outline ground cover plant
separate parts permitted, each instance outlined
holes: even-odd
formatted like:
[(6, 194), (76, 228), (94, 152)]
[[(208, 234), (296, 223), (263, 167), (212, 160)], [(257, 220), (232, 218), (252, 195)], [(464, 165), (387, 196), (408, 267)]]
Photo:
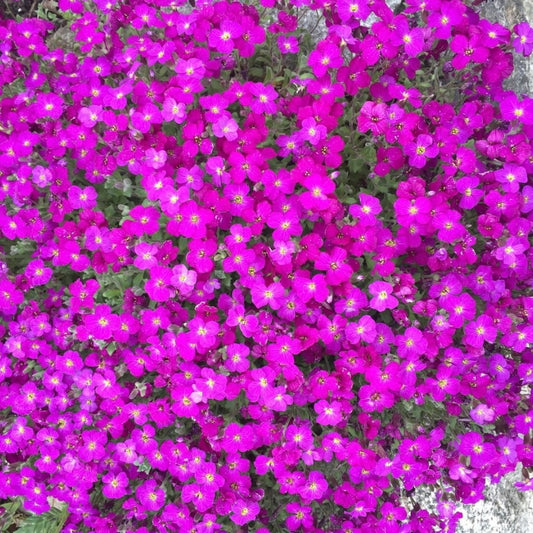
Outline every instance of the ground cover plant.
[[(521, 466), (520, 491), (533, 489), (532, 327), (533, 98), (505, 89), (515, 55), (532, 53), (533, 31), (526, 22), (509, 29), (479, 17), (475, 1), (408, 0), (393, 12), (383, 0), (289, 1), (60, 0), (27, 5), (31, 18), (20, 16), (12, 1), (0, 21), (0, 486), (0, 530), (38, 532), (408, 532), (454, 531), (460, 516), (454, 503), (482, 500), (484, 487)], [(415, 494), (418, 487), (431, 487), (437, 499), (436, 511), (422, 508)], [(317, 43), (306, 20), (311, 11), (326, 30)]]

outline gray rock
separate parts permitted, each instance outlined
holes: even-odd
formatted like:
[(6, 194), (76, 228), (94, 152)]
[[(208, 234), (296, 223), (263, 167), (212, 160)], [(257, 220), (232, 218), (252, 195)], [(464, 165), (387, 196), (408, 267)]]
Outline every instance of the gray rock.
[(512, 485), (517, 481), (521, 481), (520, 468), (503, 478), (499, 484), (491, 485), (485, 490), (485, 499), (472, 505), (458, 505), (458, 511), (462, 512), (463, 516), (459, 523), (457, 533), (499, 533), (505, 531), (512, 533), (533, 533), (533, 494), (529, 492), (520, 492)]
[[(533, 15), (533, 0), (487, 0), (482, 6), (481, 15), (492, 22), (498, 23), (512, 30), (515, 25), (526, 20), (530, 20)], [(505, 88), (519, 93), (531, 93), (532, 83), (531, 60), (514, 53), (514, 70), (512, 75), (505, 83)]]

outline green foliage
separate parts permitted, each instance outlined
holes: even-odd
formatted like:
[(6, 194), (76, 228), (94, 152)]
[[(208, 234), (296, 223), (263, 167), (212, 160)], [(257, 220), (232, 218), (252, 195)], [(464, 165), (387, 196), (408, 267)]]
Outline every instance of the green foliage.
[(40, 514), (33, 514), (26, 515), (21, 513), (21, 500), (17, 500), (0, 505), (0, 506), (6, 510), (5, 514), (0, 518), (0, 532), (5, 533), (60, 533), (68, 517), (67, 506), (63, 504), (61, 508), (53, 507), (47, 512)]

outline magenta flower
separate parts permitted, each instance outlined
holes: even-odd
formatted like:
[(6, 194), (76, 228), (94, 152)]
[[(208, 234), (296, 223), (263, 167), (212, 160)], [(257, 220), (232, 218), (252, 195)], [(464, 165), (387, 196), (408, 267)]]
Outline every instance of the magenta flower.
[(424, 34), (421, 28), (417, 28), (409, 29), (407, 22), (405, 25), (401, 25), (397, 28), (395, 37), (391, 42), (395, 45), (399, 45), (403, 44), (404, 49), (407, 56), (413, 58), (417, 57), (424, 49)]
[(483, 424), (490, 423), (495, 419), (496, 415), (494, 410), (485, 404), (480, 403), (470, 411), (470, 415), (473, 420), (478, 424), (483, 425)]
[(285, 292), (283, 286), (278, 282), (273, 282), (267, 286), (263, 282), (253, 287), (251, 291), (252, 301), (254, 305), (258, 308), (269, 306), (273, 309), (279, 309), (281, 305), (281, 300)]
[[(314, 299), (317, 302), (322, 302), (326, 300), (330, 292), (324, 275), (318, 274), (310, 278), (298, 275), (301, 272), (299, 271), (293, 280), (292, 284), (300, 299), (304, 304)], [(302, 271), (301, 274), (306, 273)]]
[(138, 205), (131, 209), (128, 215), (132, 217), (133, 221), (125, 221), (123, 228), (133, 235), (137, 236), (148, 235), (152, 235), (159, 230), (159, 221), (160, 213), (158, 209), (152, 206), (146, 207)]
[(213, 347), (216, 342), (216, 337), (219, 330), (219, 324), (213, 320), (205, 321), (202, 318), (198, 317), (192, 320), (188, 323), (188, 327), (191, 333), (192, 338), (201, 348), (206, 349)]
[(197, 279), (197, 274), (194, 270), (190, 270), (183, 265), (176, 265), (172, 270), (171, 284), (179, 291), (181, 295), (186, 295), (190, 294), (193, 290), (195, 286)]
[(82, 433), (83, 445), (79, 450), (79, 457), (83, 460), (89, 462), (89, 461), (98, 460), (105, 456), (106, 452), (104, 447), (107, 441), (107, 437), (106, 434), (98, 430), (90, 430)]
[(209, 46), (218, 52), (226, 54), (230, 53), (234, 47), (233, 39), (236, 39), (242, 35), (243, 31), (242, 27), (237, 22), (230, 20), (223, 20), (220, 25), (220, 28), (211, 30), (208, 37)]
[(516, 94), (509, 94), (501, 99), (499, 102), (502, 119), (510, 121), (517, 120), (525, 124), (529, 125), (533, 124), (533, 99), (529, 98), (523, 98), (521, 101)]
[(519, 327), (514, 331), (508, 333), (501, 339), (501, 343), (506, 346), (510, 346), (515, 352), (522, 353), (529, 346), (533, 343), (533, 326), (526, 326)]
[(103, 109), (102, 106), (96, 105), (92, 105), (90, 106), (81, 108), (78, 113), (78, 118), (84, 127), (90, 128), (94, 127), (102, 118), (102, 113)]
[(327, 131), (326, 127), (322, 125), (317, 123), (314, 118), (310, 117), (303, 120), (301, 129), (298, 133), (301, 141), (308, 141), (311, 145), (315, 146), (321, 142), (327, 135)]
[(333, 193), (335, 189), (335, 183), (329, 177), (315, 176), (312, 175), (305, 179), (303, 185), (308, 190), (304, 192), (299, 196), (299, 200), (303, 208), (313, 211), (314, 210), (326, 210), (330, 206), (332, 201), (329, 195)]
[(250, 83), (248, 88), (249, 93), (242, 101), (243, 105), (249, 105), (252, 111), (259, 114), (263, 113), (272, 114), (276, 112), (277, 106), (275, 102), (278, 96), (278, 94), (274, 88), (270, 85), (265, 85), (261, 83)]
[(369, 286), (369, 292), (373, 297), (369, 303), (370, 307), (380, 312), (382, 312), (387, 309), (393, 309), (398, 306), (398, 301), (392, 294), (393, 289), (389, 283), (380, 281), (374, 281)]
[(74, 209), (91, 209), (97, 205), (97, 194), (94, 188), (90, 186), (86, 187), (82, 189), (76, 186), (71, 186), (68, 191), (68, 198), (69, 202)]
[(115, 451), (114, 456), (118, 461), (128, 464), (132, 464), (137, 460), (138, 456), (136, 452), (135, 444), (132, 439), (128, 439), (122, 442), (118, 442), (115, 447)]
[(47, 93), (39, 92), (36, 99), (35, 103), (31, 106), (34, 116), (41, 119), (46, 118), (57, 120), (62, 115), (64, 106), (65, 105), (61, 97), (53, 93)]
[(329, 41), (325, 40), (319, 42), (315, 49), (310, 53), (308, 63), (312, 69), (315, 76), (319, 78), (325, 75), (329, 69), (336, 69), (343, 65), (343, 59), (339, 49), (336, 45)]
[(483, 347), (484, 342), (493, 343), (496, 339), (498, 331), (494, 326), (493, 319), (489, 316), (484, 314), (481, 315), (474, 321), (467, 323), (464, 329), (464, 342), (469, 345), (475, 347)]
[(370, 385), (363, 385), (359, 391), (359, 404), (362, 410), (366, 412), (371, 412), (376, 411), (381, 412), (385, 409), (394, 406), (394, 395), (390, 392), (386, 390), (379, 390)]
[(111, 252), (113, 248), (113, 244), (110, 239), (110, 231), (106, 228), (100, 228), (96, 226), (90, 226), (85, 233), (85, 249), (92, 251), (101, 250), (104, 252)]
[(331, 402), (331, 403), (325, 400), (321, 400), (314, 404), (314, 409), (318, 416), (317, 416), (316, 420), (318, 424), (325, 425), (329, 425), (336, 426), (343, 418), (341, 411), (341, 406), (340, 402), (335, 401)]
[(201, 372), (201, 378), (197, 379), (194, 385), (194, 388), (202, 393), (202, 398), (205, 402), (206, 399), (224, 400), (226, 396), (226, 390), (227, 380), (226, 376), (215, 373), (211, 368), (203, 368)]
[(463, 69), (469, 62), (480, 63), (484, 63), (487, 59), (489, 55), (489, 49), (483, 46), (480, 34), (474, 32), (470, 37), (460, 34), (456, 35), (452, 40), (450, 44), (450, 49), (456, 54), (452, 60), (452, 64), (455, 69)]
[(461, 238), (466, 232), (465, 227), (459, 222), (461, 219), (461, 214), (454, 210), (447, 210), (443, 213), (434, 219), (433, 223), (438, 230), (437, 236), (442, 242), (451, 243)]
[(454, 396), (459, 390), (459, 380), (454, 377), (454, 372), (453, 368), (440, 366), (436, 374), (435, 379), (431, 378), (427, 378), (425, 382), (425, 386), (435, 401), (443, 402), (447, 394)]
[(283, 35), (279, 35), (277, 41), (278, 47), (281, 54), (285, 55), (286, 54), (296, 54), (299, 50), (299, 45), (297, 36)]
[(31, 260), (26, 267), (25, 275), (28, 280), (30, 287), (34, 287), (44, 285), (48, 283), (51, 278), (53, 274), (53, 270), (45, 266), (44, 262), (40, 259)]
[(150, 130), (153, 124), (158, 124), (162, 122), (162, 117), (161, 112), (158, 107), (151, 103), (146, 103), (131, 114), (131, 120), (133, 127), (143, 133), (148, 133)]
[(498, 382), (502, 384), (507, 382), (508, 377), (509, 378), (511, 369), (509, 361), (500, 353), (495, 353), (490, 357), (489, 364), (489, 370), (491, 374), (496, 380)]
[(164, 99), (161, 115), (164, 121), (169, 122), (176, 122), (178, 125), (184, 122), (186, 118), (186, 107), (184, 103), (180, 102), (178, 103), (173, 97), (168, 97)]
[(328, 484), (322, 472), (316, 471), (311, 471), (304, 485), (301, 489), (300, 493), (302, 498), (304, 502), (307, 502), (315, 500), (320, 500), (325, 494), (328, 488)]
[(287, 529), (290, 531), (296, 531), (302, 527), (305, 529), (309, 529), (313, 527), (312, 508), (308, 506), (302, 506), (296, 502), (291, 502), (286, 505), (287, 513), (290, 513), (286, 520)]
[(160, 488), (155, 480), (149, 479), (137, 488), (136, 493), (136, 497), (145, 510), (150, 511), (157, 511), (164, 505), (165, 497), (165, 492)]
[(359, 131), (363, 133), (370, 130), (372, 134), (376, 136), (384, 134), (388, 128), (389, 124), (386, 104), (373, 102), (374, 101), (366, 101), (361, 108), (357, 119)]
[(339, 17), (343, 23), (351, 23), (363, 21), (370, 15), (370, 10), (367, 0), (339, 0), (336, 6), (337, 12)]
[(360, 193), (359, 198), (360, 204), (355, 204), (350, 207), (349, 211), (351, 216), (358, 218), (360, 222), (366, 225), (371, 225), (375, 223), (375, 218), (382, 210), (379, 199), (363, 193)]
[(472, 477), (473, 470), (468, 468), (462, 463), (455, 463), (450, 467), (449, 472), (450, 478), (454, 480), (461, 480), (462, 482), (470, 484), (473, 483), (473, 475)]
[[(39, 449), (39, 459), (35, 462), (35, 466), (44, 472), (51, 474), (57, 471), (57, 464), (54, 460), (59, 456), (59, 452), (56, 447), (43, 445)], [(10, 453), (15, 453), (17, 449), (16, 445), (2, 451)], [(2, 447), (1, 440), (0, 442), (0, 450)]]
[(162, 168), (165, 164), (167, 160), (167, 152), (164, 150), (156, 150), (153, 148), (149, 148), (145, 154), (145, 162), (149, 167), (154, 169), (158, 169)]
[(71, 295), (70, 306), (73, 312), (78, 312), (81, 307), (91, 309), (94, 305), (94, 296), (100, 287), (99, 283), (95, 279), (90, 279), (84, 284), (78, 279), (68, 287)]
[(526, 244), (520, 239), (516, 237), (509, 237), (502, 246), (498, 247), (495, 252), (495, 257), (506, 265), (510, 265), (516, 262), (519, 257), (525, 252), (526, 248)]
[(111, 313), (111, 307), (108, 305), (102, 304), (96, 306), (93, 314), (87, 315), (84, 316), (84, 324), (89, 334), (96, 339), (106, 340), (112, 337), (113, 332), (116, 328), (118, 324), (118, 318), (116, 314)]
[(282, 412), (286, 411), (288, 406), (293, 404), (293, 397), (288, 394), (284, 386), (276, 387), (264, 395), (264, 403), (267, 408), (277, 412)]
[(194, 504), (195, 508), (200, 512), (204, 512), (208, 510), (212, 507), (217, 490), (212, 487), (203, 486), (196, 483), (184, 485), (181, 496), (182, 501), (186, 503), (190, 502)]
[(171, 288), (172, 282), (172, 271), (170, 268), (162, 266), (155, 266), (150, 269), (150, 278), (145, 283), (145, 290), (152, 300), (159, 302), (165, 302), (173, 295), (173, 289)]
[(409, 158), (409, 164), (416, 168), (423, 168), (426, 164), (428, 158), (433, 158), (437, 156), (439, 152), (437, 145), (433, 142), (433, 138), (429, 135), (423, 134), (419, 134), (415, 142), (408, 143), (405, 147), (405, 153)]
[(216, 137), (220, 138), (224, 138), (230, 141), (236, 140), (238, 138), (238, 134), (239, 128), (237, 123), (232, 117), (223, 116), (215, 122), (212, 126), (213, 133)]
[(250, 352), (249, 348), (243, 344), (238, 344), (234, 343), (229, 345), (226, 350), (227, 358), (224, 364), (229, 371), (242, 373), (249, 369), (250, 363), (248, 356)]
[(292, 258), (296, 248), (292, 241), (284, 242), (275, 241), (274, 245), (274, 249), (270, 251), (270, 256), (275, 263), (279, 265), (287, 265), (291, 264)]
[(413, 358), (426, 352), (427, 345), (427, 341), (421, 331), (414, 327), (408, 327), (403, 334), (396, 337), (396, 342), (398, 355), (403, 358)]
[(182, 236), (194, 239), (201, 239), (207, 236), (207, 225), (211, 223), (214, 217), (212, 211), (201, 207), (193, 201), (187, 201), (181, 205), (179, 213), (167, 223), (167, 230), (171, 235)]
[(273, 229), (274, 229), (273, 238), (280, 241), (288, 241), (292, 236), (301, 234), (302, 230), (297, 214), (292, 211), (287, 213), (282, 213), (274, 210), (268, 217), (267, 221), (267, 225)]
[(462, 326), (465, 322), (475, 318), (476, 308), (475, 300), (467, 293), (462, 293), (457, 296), (451, 296), (442, 303), (443, 307), (448, 313), (448, 320), (449, 324), (457, 328)]
[(356, 322), (350, 322), (346, 327), (345, 331), (347, 340), (349, 340), (354, 345), (362, 341), (369, 343), (373, 342), (377, 335), (375, 322), (369, 315), (364, 315)]
[(351, 277), (353, 270), (349, 264), (346, 261), (348, 255), (346, 250), (344, 248), (334, 247), (329, 253), (321, 252), (315, 263), (315, 269), (326, 271), (326, 282), (332, 285), (340, 285), (340, 284), (348, 281)]
[(494, 173), (497, 181), (502, 184), (502, 189), (507, 192), (514, 193), (519, 191), (521, 183), (527, 183), (528, 180), (527, 173), (524, 167), (511, 164), (505, 164), (502, 169), (498, 170)]
[(533, 28), (526, 22), (522, 22), (514, 26), (513, 31), (517, 36), (513, 39), (512, 43), (514, 48), (516, 52), (521, 54), (526, 57), (532, 54), (533, 48)]
[(230, 519), (236, 524), (240, 526), (244, 525), (251, 521), (255, 519), (258, 514), (260, 510), (260, 506), (255, 501), (249, 500), (237, 499), (231, 507), (231, 512)]
[(431, 10), (428, 17), (428, 25), (434, 28), (434, 36), (438, 39), (449, 39), (449, 38), (454, 27), (460, 25), (463, 12), (463, 8), (462, 4), (453, 5), (447, 4), (443, 4), (439, 6), (438, 10)]
[(497, 459), (497, 454), (495, 446), (493, 444), (485, 442), (481, 434), (474, 432), (469, 432), (461, 436), (461, 437), (458, 449), (460, 453), (469, 457), (470, 461), (471, 467), (478, 468), (488, 465), (493, 461)]
[(479, 184), (479, 179), (474, 176), (465, 176), (456, 181), (456, 185), (457, 191), (461, 193), (462, 197), (460, 201), (459, 206), (464, 209), (471, 209), (477, 205), (483, 196), (483, 191), (477, 188)]
[(157, 261), (156, 256), (159, 248), (155, 245), (144, 242), (141, 242), (135, 246), (134, 250), (137, 255), (133, 262), (134, 266), (142, 270), (146, 269), (150, 269), (157, 265)]

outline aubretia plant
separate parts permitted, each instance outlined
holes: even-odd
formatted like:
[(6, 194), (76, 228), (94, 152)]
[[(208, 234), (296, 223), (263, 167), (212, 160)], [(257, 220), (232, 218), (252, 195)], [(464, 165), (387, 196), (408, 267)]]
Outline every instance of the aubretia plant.
[[(0, 468), (1, 530), (42, 523), (65, 532), (281, 531), (338, 532), (454, 531), (460, 516), (455, 503), (482, 500), (484, 487), (522, 466), (518, 490), (532, 490), (533, 274), (531, 239), (533, 194), (533, 98), (504, 89), (516, 54), (530, 55), (533, 30), (524, 22), (510, 30), (481, 18), (470, 0), (409, 1), (394, 13), (383, 0), (275, 1), (90, 0), (59, 2), (57, 9), (40, 8), (35, 19), (0, 21)], [(415, 489), (430, 487), (438, 500), (434, 510), (422, 509)], [(312, 11), (324, 32), (316, 44), (302, 20)]]

